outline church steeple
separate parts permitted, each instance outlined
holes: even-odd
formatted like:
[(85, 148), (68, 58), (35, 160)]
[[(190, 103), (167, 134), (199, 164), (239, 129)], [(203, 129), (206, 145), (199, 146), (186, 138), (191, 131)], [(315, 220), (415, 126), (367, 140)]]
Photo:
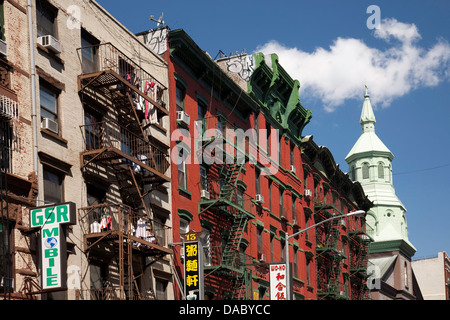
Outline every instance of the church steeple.
[(416, 249), (408, 242), (406, 219), (405, 213), (406, 209), (395, 193), (392, 176), (392, 167), (391, 163), (394, 157), (392, 153), (384, 144), (375, 132), (375, 126), (376, 120), (368, 92), (367, 85), (366, 87), (360, 121), (362, 128), (362, 132), (359, 138), (348, 154), (345, 159), (349, 166), (349, 174), (351, 179), (360, 183), (369, 199), (374, 203), (374, 207), (369, 211), (366, 217), (366, 223), (376, 244), (387, 241), (404, 240), (407, 246), (411, 255)]
[(362, 127), (362, 132), (374, 132), (375, 130), (375, 125), (376, 121), (374, 113), (371, 104), (368, 92), (368, 89), (367, 84), (365, 87), (366, 89), (364, 97), (364, 101), (362, 110), (361, 114), (360, 123)]

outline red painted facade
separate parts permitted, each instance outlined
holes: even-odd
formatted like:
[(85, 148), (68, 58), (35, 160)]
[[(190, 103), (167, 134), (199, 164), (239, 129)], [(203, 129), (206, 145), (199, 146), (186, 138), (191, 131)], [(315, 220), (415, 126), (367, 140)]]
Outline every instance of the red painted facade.
[[(201, 143), (194, 135), (200, 123), (208, 129), (219, 127), (224, 135), (226, 129), (279, 129), (276, 122), (262, 111), (258, 102), (244, 91), (182, 31), (171, 32), (168, 39), (170, 50), (164, 55), (169, 64), (170, 122), (172, 134), (171, 145), (172, 160), (178, 159), (180, 149), (188, 150), (187, 162), (185, 166), (172, 162), (171, 178), (172, 182), (172, 208), (174, 244), (181, 243), (181, 234), (191, 230), (200, 233), (204, 250), (204, 273), (205, 299), (240, 299), (269, 300), (269, 264), (285, 262), (286, 236), (312, 225), (331, 215), (349, 212), (370, 206), (359, 185), (353, 183), (337, 167), (328, 149), (317, 146), (311, 138), (304, 138), (301, 143), (296, 143), (280, 130), (282, 135), (270, 148), (271, 159), (266, 157), (268, 133), (261, 130), (267, 137), (259, 137), (259, 147), (251, 143), (242, 148), (248, 154), (257, 154), (256, 160), (248, 157), (242, 168), (233, 164), (214, 164), (208, 165), (196, 163), (196, 156), (214, 143), (207, 139), (203, 143), (203, 148), (196, 149)], [(360, 259), (354, 248), (361, 243), (357, 230), (365, 232), (363, 219), (346, 218), (333, 224), (324, 224), (324, 228), (314, 228), (289, 240), (289, 259), (292, 264), (293, 299), (321, 299), (336, 298), (336, 292), (342, 298), (357, 298), (354, 276), (354, 267)], [(174, 249), (174, 260), (177, 273), (183, 279), (183, 253), (179, 244)], [(263, 174), (269, 160), (280, 166), (275, 174)], [(330, 233), (337, 231), (335, 247), (328, 250)], [(338, 259), (339, 274), (330, 275), (329, 267)], [(189, 125), (184, 124), (179, 115), (177, 121), (177, 110), (189, 115)], [(334, 288), (332, 293), (327, 292), (333, 277), (338, 288)], [(217, 202), (213, 199), (229, 195), (230, 201)], [(236, 187), (229, 193), (224, 191), (228, 182)], [(208, 191), (209, 200), (202, 196), (202, 190)], [(180, 290), (175, 290), (177, 300), (182, 298)], [(261, 204), (257, 198), (259, 193), (264, 200)], [(281, 162), (276, 160), (281, 154)]]

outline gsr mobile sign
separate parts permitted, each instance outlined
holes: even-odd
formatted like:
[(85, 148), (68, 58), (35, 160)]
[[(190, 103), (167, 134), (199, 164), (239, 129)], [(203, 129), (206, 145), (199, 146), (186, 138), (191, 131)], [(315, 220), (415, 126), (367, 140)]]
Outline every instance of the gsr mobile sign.
[(67, 270), (66, 231), (64, 225), (75, 225), (76, 211), (75, 203), (71, 202), (67, 203), (37, 207), (30, 210), (30, 228), (40, 228), (40, 255), (41, 267), (41, 284), (42, 290), (66, 290)]

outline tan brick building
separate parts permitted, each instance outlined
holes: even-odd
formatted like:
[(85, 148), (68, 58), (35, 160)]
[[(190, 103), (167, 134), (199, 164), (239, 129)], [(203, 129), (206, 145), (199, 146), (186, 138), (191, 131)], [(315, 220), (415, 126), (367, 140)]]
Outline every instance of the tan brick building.
[[(2, 2), (3, 15), (2, 44), (7, 45), (7, 52), (1, 56), (2, 79), (0, 93), (12, 107), (1, 112), (2, 141), (7, 147), (2, 155), (2, 186), (2, 231), (10, 230), (10, 235), (2, 238), (2, 268), (2, 276), (12, 285), (0, 292), (11, 298), (62, 299), (170, 299), (173, 295), (170, 243), (171, 239), (169, 147), (170, 135), (168, 116), (169, 105), (167, 63), (94, 1), (43, 1), (10, 0)], [(74, 202), (77, 213), (76, 223), (63, 231), (67, 244), (67, 289), (44, 293), (41, 278), (39, 231), (29, 229), (29, 209), (35, 206)], [(108, 219), (106, 228), (100, 228), (103, 218)]]

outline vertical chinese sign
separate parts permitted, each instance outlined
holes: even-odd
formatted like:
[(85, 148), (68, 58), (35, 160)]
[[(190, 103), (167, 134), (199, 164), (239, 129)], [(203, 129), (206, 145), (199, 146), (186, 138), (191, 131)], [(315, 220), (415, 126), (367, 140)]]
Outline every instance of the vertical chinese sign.
[(185, 266), (184, 270), (185, 272), (185, 293), (188, 300), (198, 300), (202, 299), (202, 294), (203, 289), (202, 285), (203, 283), (202, 279), (203, 275), (202, 252), (201, 245), (198, 236), (200, 235), (194, 232), (190, 232), (182, 236), (185, 238), (184, 246)]
[(286, 270), (287, 270), (286, 264), (270, 264), (269, 276), (270, 280), (270, 300), (287, 300), (287, 287), (286, 289), (287, 281), (287, 274)]

